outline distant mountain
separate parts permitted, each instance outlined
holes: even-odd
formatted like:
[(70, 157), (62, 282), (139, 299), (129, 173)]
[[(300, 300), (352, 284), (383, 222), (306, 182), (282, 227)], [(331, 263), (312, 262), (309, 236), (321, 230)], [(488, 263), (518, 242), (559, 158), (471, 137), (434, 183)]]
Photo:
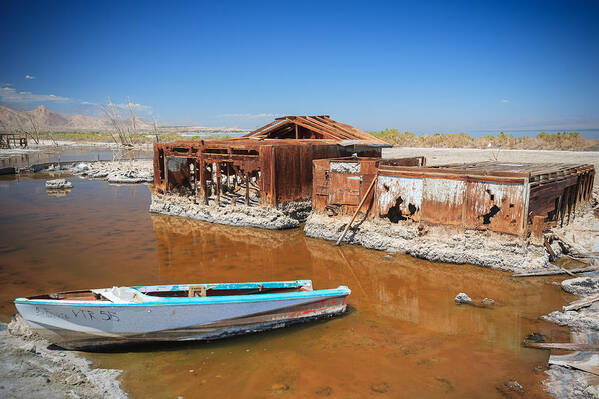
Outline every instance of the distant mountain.
[[(40, 131), (105, 131), (114, 130), (113, 122), (106, 118), (97, 118), (79, 114), (65, 117), (54, 111), (50, 110), (46, 107), (42, 105), (30, 110), (24, 111), (20, 111), (4, 106), (0, 105), (0, 130), (32, 130), (32, 121)], [(142, 119), (136, 117), (136, 130), (141, 131), (148, 131), (152, 130), (153, 126)], [(131, 120), (122, 120), (118, 122), (125, 128), (131, 128)]]

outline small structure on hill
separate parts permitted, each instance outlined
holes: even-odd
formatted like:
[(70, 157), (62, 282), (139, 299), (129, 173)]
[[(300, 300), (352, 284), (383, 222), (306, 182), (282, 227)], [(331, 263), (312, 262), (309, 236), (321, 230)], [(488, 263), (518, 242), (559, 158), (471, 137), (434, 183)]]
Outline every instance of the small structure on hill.
[(180, 141), (168, 143), (158, 143), (154, 145), (154, 189), (159, 194), (171, 193), (194, 198), (198, 204), (239, 204), (276, 207), (282, 204), (312, 199), (312, 161), (316, 159), (352, 156), (380, 157), (382, 147), (391, 147), (388, 143), (348, 125), (332, 120), (328, 115), (316, 116), (284, 116), (240, 138), (223, 140)]
[(28, 144), (27, 134), (7, 133), (0, 133), (0, 148), (5, 149), (17, 148), (18, 147), (23, 148), (27, 148)]

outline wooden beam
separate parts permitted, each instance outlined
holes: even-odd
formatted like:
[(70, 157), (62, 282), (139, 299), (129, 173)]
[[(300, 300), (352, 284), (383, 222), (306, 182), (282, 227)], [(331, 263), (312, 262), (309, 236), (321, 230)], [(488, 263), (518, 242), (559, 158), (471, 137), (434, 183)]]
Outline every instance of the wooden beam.
[[(548, 276), (552, 276), (554, 275), (569, 274), (563, 269), (559, 270), (553, 271), (535, 271), (531, 272), (523, 273), (512, 274), (512, 277), (525, 277)], [(596, 265), (591, 267), (589, 267), (574, 269), (569, 269), (568, 271), (573, 274), (594, 271), (599, 269)]]
[(168, 193), (169, 191), (168, 169), (168, 158), (165, 152), (164, 159), (164, 177), (165, 189), (165, 193)]
[(566, 306), (563, 306), (563, 310), (566, 311), (576, 310), (592, 305), (594, 302), (599, 301), (599, 295), (598, 295), (588, 298), (584, 298), (580, 300), (575, 301)]
[(335, 245), (337, 245), (338, 246), (346, 234), (357, 215), (370, 193), (374, 186), (378, 176), (375, 176), (372, 181), (367, 191), (362, 199), (359, 204), (354, 214), (346, 227), (341, 235), (337, 241)]
[(525, 341), (523, 344), (523, 346), (531, 348), (542, 349), (555, 349), (559, 350), (580, 351), (599, 351), (599, 344), (591, 344), (569, 343), (540, 343)]
[(250, 200), (249, 196), (250, 190), (249, 192), (250, 187), (249, 185), (250, 177), (250, 173), (248, 172), (246, 172), (245, 186), (246, 190), (245, 195), (245, 205), (248, 206), (250, 205)]

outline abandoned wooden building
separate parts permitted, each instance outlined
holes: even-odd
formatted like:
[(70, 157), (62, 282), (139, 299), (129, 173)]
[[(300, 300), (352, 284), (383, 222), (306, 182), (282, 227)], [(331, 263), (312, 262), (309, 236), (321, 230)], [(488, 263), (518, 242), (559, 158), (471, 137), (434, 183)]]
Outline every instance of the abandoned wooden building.
[(388, 219), (392, 222), (411, 221), (431, 224), (457, 226), (468, 229), (489, 230), (521, 236), (531, 233), (538, 237), (544, 229), (559, 224), (568, 223), (578, 204), (588, 201), (591, 196), (595, 172), (593, 165), (571, 164), (527, 164), (484, 162), (426, 167), (424, 160), (413, 159), (395, 160), (363, 158), (351, 159), (323, 159), (314, 161), (313, 200), (313, 212), (325, 213), (331, 216), (355, 212), (362, 198), (367, 197), (360, 211), (372, 218)]
[(199, 204), (219, 203), (241, 203), (248, 205), (276, 206), (291, 202), (312, 199), (312, 161), (316, 159), (355, 156), (380, 157), (382, 148), (391, 145), (354, 127), (332, 120), (328, 115), (318, 116), (284, 116), (239, 138), (223, 140), (180, 141), (167, 143), (155, 143), (154, 148), (154, 188), (159, 193), (172, 193), (189, 196), (196, 196)]

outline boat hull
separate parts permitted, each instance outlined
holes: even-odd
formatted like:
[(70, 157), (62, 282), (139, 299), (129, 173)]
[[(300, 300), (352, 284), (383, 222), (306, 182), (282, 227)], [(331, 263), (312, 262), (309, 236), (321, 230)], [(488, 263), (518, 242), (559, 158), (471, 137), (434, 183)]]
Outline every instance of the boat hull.
[(87, 348), (129, 342), (143, 342), (209, 340), (283, 327), (300, 322), (333, 316), (346, 310), (347, 294), (329, 294), (271, 300), (247, 301), (235, 303), (173, 304), (140, 304), (134, 305), (98, 304), (32, 303), (15, 303), (19, 312), (35, 332), (57, 345), (67, 348)]

